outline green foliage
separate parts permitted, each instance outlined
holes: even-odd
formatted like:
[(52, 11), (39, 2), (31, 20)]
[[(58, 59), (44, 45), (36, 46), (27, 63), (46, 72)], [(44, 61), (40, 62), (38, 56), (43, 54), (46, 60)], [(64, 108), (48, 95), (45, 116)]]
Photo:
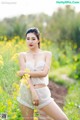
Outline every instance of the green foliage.
[[(0, 101), (1, 99), (0, 106), (0, 112), (6, 112), (7, 110), (9, 118), (11, 118), (13, 120), (17, 119), (16, 120), (20, 119), (20, 120), (22, 119), (21, 114), (19, 109), (18, 104), (16, 100), (16, 92), (20, 82), (19, 80), (20, 80), (16, 75), (17, 70), (19, 70), (19, 67), (16, 55), (17, 55), (18, 52), (23, 51), (27, 51), (26, 43), (24, 39), (22, 39), (18, 36), (14, 37), (11, 41), (7, 40), (6, 42), (7, 38), (6, 36), (0, 38), (5, 40), (4, 41), (0, 41), (0, 78), (1, 76), (0, 83)], [(46, 50), (48, 50), (52, 52), (52, 59), (50, 73), (50, 79), (54, 80), (57, 83), (61, 85), (64, 85), (68, 87), (73, 86), (70, 82), (64, 81), (61, 77), (62, 74), (66, 74), (69, 75), (72, 71), (73, 73), (72, 64), (76, 64), (78, 68), (79, 63), (78, 66), (76, 63), (80, 61), (80, 55), (75, 55), (75, 51), (72, 49), (71, 48), (71, 44), (69, 43), (66, 44), (63, 49), (59, 48), (58, 45), (58, 44), (53, 43), (53, 42), (46, 39), (42, 39), (41, 45), (41, 49)], [(73, 107), (73, 113), (75, 110), (74, 104), (79, 107), (79, 98), (76, 103), (73, 103), (71, 100), (71, 104), (69, 99), (69, 104), (71, 107), (69, 109), (72, 109)], [(75, 112), (75, 116), (74, 117), (70, 115), (70, 111), (68, 114), (69, 118), (72, 118), (72, 120), (75, 120), (76, 117), (79, 118), (79, 116), (77, 112)], [(78, 91), (79, 87), (77, 84), (78, 89), (74, 89), (76, 88), (75, 87), (69, 88), (72, 90), (76, 93), (76, 90)], [(68, 108), (68, 107), (63, 108), (67, 111), (66, 113), (68, 112)], [(76, 97), (80, 94), (75, 94)], [(72, 95), (72, 99), (74, 97), (73, 93)], [(71, 92), (70, 92), (67, 94), (71, 94)], [(68, 99), (67, 97), (66, 100)], [(77, 120), (79, 120), (78, 118)]]
[(0, 27), (1, 25), (0, 30), (0, 36), (4, 36), (4, 35), (8, 37), (8, 39), (10, 39), (14, 37), (14, 36), (18, 36), (22, 38), (25, 38), (26, 29), (30, 28), (31, 27), (38, 27), (40, 31), (42, 31), (43, 32), (42, 35), (43, 37), (44, 32), (44, 23), (48, 22), (49, 16), (45, 14), (42, 14), (36, 15), (31, 14), (26, 16), (24, 15), (22, 15), (18, 17), (8, 18), (6, 18), (2, 21), (0, 21)]
[(73, 63), (71, 67), (72, 67), (72, 71), (70, 75), (68, 76), (72, 77), (77, 80), (80, 80), (80, 53), (79, 53), (75, 55), (74, 56), (73, 58), (75, 62)]
[(80, 118), (80, 82), (76, 82), (78, 83), (71, 85), (68, 91), (68, 94), (66, 98), (66, 102), (64, 108), (64, 110), (69, 118), (69, 120), (79, 120)]
[(80, 45), (80, 14), (75, 12), (74, 8), (73, 8), (69, 5), (67, 5), (64, 9), (60, 8), (59, 7), (58, 11), (54, 12), (52, 16), (48, 16), (48, 15), (42, 13), (37, 15), (36, 13), (35, 15), (31, 14), (26, 16), (24, 15), (18, 16), (20, 17), (6, 18), (2, 21), (0, 21), (0, 36), (5, 35), (10, 39), (14, 37), (12, 36), (17, 36), (15, 35), (22, 37), (20, 38), (25, 38), (26, 29), (30, 27), (38, 27), (41, 33), (42, 38), (45, 38), (51, 40), (56, 43), (57, 43), (59, 48), (64, 48), (64, 44), (62, 43), (66, 43), (65, 44), (69, 42), (71, 43), (71, 49), (73, 49), (76, 43), (77, 47), (75, 48), (78, 49)]
[[(55, 42), (60, 46), (62, 43), (62, 42), (66, 42), (64, 43), (71, 41), (72, 43), (71, 47), (73, 48), (75, 43), (77, 43), (77, 47), (79, 48), (80, 44), (80, 14), (75, 12), (74, 8), (73, 8), (69, 5), (68, 5), (63, 9), (64, 8), (59, 8), (58, 11), (54, 12), (53, 15), (52, 15), (48, 25), (46, 29), (47, 29), (47, 36), (45, 35), (46, 37)], [(62, 45), (61, 47), (63, 47)]]

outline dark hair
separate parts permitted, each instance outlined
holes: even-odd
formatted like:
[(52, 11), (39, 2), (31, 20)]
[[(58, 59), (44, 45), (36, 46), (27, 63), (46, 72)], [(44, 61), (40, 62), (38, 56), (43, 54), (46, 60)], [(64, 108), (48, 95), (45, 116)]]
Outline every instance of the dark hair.
[[(33, 27), (35, 28), (30, 28), (26, 31), (26, 35), (29, 33), (34, 33), (38, 40), (39, 40), (40, 40), (40, 33), (38, 29), (39, 28)], [(40, 41), (39, 41), (38, 46), (40, 49)]]

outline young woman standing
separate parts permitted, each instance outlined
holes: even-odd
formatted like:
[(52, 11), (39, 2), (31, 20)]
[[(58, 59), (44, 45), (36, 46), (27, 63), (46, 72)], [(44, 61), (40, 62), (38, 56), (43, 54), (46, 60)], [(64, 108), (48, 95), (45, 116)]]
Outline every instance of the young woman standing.
[(51, 60), (52, 55), (50, 51), (44, 51), (41, 49), (40, 48), (40, 33), (38, 29), (39, 28), (31, 28), (27, 30), (26, 35), (26, 42), (29, 49), (29, 51), (27, 52), (21, 52), (19, 55), (19, 59), (20, 67), (19, 76), (23, 76), (26, 72), (25, 71), (26, 68), (30, 69), (30, 72), (28, 73), (30, 76), (29, 85), (30, 83), (30, 89), (27, 89), (25, 85), (20, 85), (20, 96), (18, 96), (17, 100), (18, 100), (20, 107), (24, 120), (33, 120), (33, 114), (34, 106), (37, 106), (38, 109), (43, 111), (54, 120), (68, 120), (67, 116), (65, 114), (59, 107), (51, 97), (51, 93), (47, 85), (49, 84), (48, 73), (50, 68)]

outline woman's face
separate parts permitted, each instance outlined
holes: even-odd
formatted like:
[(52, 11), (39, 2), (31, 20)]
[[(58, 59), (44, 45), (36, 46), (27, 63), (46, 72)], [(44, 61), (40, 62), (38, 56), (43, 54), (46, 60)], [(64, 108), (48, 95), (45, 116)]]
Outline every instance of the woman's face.
[(26, 42), (29, 48), (32, 49), (36, 47), (38, 47), (38, 43), (39, 41), (34, 33), (28, 33), (26, 37)]

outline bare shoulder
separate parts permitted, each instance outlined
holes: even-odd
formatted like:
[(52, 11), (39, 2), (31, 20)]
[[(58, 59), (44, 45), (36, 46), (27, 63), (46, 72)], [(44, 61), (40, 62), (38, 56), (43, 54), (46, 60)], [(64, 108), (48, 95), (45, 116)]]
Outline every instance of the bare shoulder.
[(52, 52), (50, 51), (44, 51), (45, 55), (48, 57), (52, 57)]
[(22, 56), (26, 55), (26, 52), (22, 52), (18, 53), (18, 56)]
[(26, 52), (21, 52), (19, 53), (18, 54), (18, 58), (21, 59), (21, 58), (24, 59), (22, 58), (26, 59)]

